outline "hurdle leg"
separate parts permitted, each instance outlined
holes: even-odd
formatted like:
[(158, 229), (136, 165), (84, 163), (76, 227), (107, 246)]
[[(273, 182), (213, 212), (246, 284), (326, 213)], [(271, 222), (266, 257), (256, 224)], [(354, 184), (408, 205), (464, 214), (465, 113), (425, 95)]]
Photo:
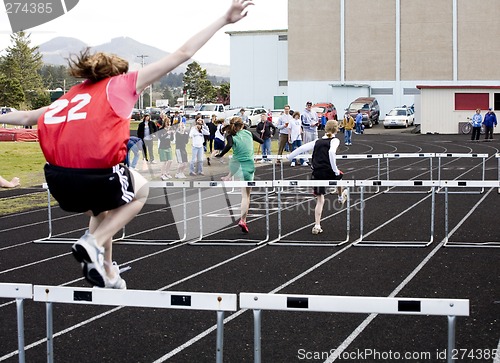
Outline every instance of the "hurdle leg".
[(364, 217), (363, 212), (365, 207), (364, 196), (364, 186), (360, 186), (360, 236), (358, 242), (361, 242), (363, 239), (363, 235), (364, 231), (363, 229), (364, 221)]
[(224, 319), (224, 311), (217, 311), (217, 328), (216, 349), (216, 362), (218, 363), (222, 363), (223, 361), (223, 341)]
[(254, 363), (261, 363), (261, 310), (259, 309), (255, 309), (254, 311), (253, 309), (254, 321)]
[(53, 338), (53, 317), (52, 302), (47, 302), (46, 305), (46, 316), (47, 346), (47, 363), (53, 363), (54, 361)]
[(25, 351), (24, 344), (25, 346), (24, 333), (24, 308), (23, 310), (24, 303), (24, 299), (20, 298), (16, 298), (17, 316), (18, 339), (18, 347), (19, 361), (20, 363), (24, 363), (25, 361)]
[(456, 316), (448, 316), (448, 336), (447, 357), (447, 363), (450, 363), (454, 361), (453, 356), (453, 352), (455, 348), (455, 342), (456, 320)]

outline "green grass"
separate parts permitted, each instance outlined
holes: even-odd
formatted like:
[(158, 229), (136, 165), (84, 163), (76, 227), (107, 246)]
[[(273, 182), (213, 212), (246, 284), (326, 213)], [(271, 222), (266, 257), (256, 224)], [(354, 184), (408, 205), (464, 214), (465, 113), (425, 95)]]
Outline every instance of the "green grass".
[(43, 167), (45, 163), (45, 159), (43, 155), (38, 142), (0, 142), (0, 175), (8, 180), (16, 176), (20, 178), (22, 187), (26, 187), (40, 185), (44, 182)]

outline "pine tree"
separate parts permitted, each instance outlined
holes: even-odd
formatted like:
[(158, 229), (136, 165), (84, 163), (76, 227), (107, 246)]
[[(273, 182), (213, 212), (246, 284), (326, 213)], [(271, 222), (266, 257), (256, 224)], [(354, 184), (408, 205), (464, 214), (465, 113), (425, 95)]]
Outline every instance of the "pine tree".
[(204, 69), (196, 62), (191, 62), (187, 67), (186, 71), (184, 75), (184, 89), (188, 94), (190, 98), (195, 100), (195, 102), (202, 102), (212, 101), (215, 95), (214, 88), (211, 83), (208, 79), (206, 69)]
[(9, 88), (9, 82), (0, 83), (0, 94), (6, 95), (9, 105), (16, 108), (21, 107), (29, 109), (37, 108), (46, 105), (50, 102), (50, 97), (43, 85), (42, 78), (39, 73), (43, 65), (42, 56), (39, 52), (38, 47), (30, 47), (31, 41), (26, 33), (22, 31), (11, 35), (11, 41), (12, 45), (6, 49), (6, 55), (0, 58), (0, 74), (15, 83), (17, 81), (21, 87), (24, 97), (19, 97), (18, 93)]

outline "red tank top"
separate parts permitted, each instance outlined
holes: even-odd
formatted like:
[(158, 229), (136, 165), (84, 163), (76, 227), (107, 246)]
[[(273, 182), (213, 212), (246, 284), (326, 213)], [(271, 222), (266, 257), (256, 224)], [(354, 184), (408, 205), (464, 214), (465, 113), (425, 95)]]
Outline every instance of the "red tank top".
[(108, 100), (107, 90), (111, 77), (95, 83), (87, 82), (74, 86), (64, 95), (50, 105), (48, 109), (38, 120), (38, 131), (41, 148), (48, 163), (61, 167), (76, 168), (109, 168), (121, 162), (125, 159), (127, 149), (126, 145), (130, 136), (129, 125), (130, 120), (116, 114)]

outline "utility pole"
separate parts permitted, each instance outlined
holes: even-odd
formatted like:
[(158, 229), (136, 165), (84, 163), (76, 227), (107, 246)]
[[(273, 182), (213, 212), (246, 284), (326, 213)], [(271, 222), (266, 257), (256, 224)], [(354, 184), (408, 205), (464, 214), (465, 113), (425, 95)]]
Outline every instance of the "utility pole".
[[(141, 92), (139, 99), (139, 107), (140, 109), (144, 109), (143, 92)], [(144, 68), (145, 60), (148, 56), (149, 55), (140, 55), (136, 57), (142, 58), (141, 59), (141, 68)], [(152, 95), (150, 95), (150, 108), (152, 100), (151, 102)]]

